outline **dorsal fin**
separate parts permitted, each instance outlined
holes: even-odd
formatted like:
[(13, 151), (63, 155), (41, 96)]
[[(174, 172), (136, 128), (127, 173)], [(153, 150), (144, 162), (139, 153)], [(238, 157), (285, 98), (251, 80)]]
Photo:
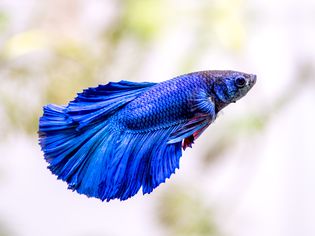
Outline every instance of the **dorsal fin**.
[(118, 82), (111, 82), (105, 85), (100, 85), (94, 88), (89, 88), (78, 94), (78, 96), (72, 101), (69, 104), (64, 111), (71, 117), (71, 119), (79, 124), (77, 128), (78, 130), (82, 128), (91, 123), (100, 119), (105, 119), (123, 106), (127, 103), (134, 99), (138, 96), (156, 83), (145, 82), (139, 83), (132, 82), (126, 81), (122, 81)]

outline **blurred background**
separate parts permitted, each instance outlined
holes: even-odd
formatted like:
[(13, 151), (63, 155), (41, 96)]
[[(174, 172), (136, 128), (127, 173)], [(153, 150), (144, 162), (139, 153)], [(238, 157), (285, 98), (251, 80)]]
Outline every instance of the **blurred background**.
[[(207, 235), (224, 236), (278, 236), (315, 235), (315, 46), (315, 1), (303, 0), (295, 1), (245, 0), (66, 0), (0, 0), (0, 236), (119, 236), (123, 235), (138, 236), (191, 236)], [(65, 104), (85, 88), (120, 80), (160, 82), (184, 73), (210, 69), (232, 69), (257, 74), (258, 82), (245, 98), (225, 109), (216, 121), (182, 157), (180, 170), (151, 194), (143, 196), (139, 194), (127, 201), (122, 202), (115, 200), (108, 203), (86, 197), (67, 190), (67, 186), (50, 174), (39, 147), (37, 135), (38, 119), (42, 112), (42, 106), (48, 103)]]

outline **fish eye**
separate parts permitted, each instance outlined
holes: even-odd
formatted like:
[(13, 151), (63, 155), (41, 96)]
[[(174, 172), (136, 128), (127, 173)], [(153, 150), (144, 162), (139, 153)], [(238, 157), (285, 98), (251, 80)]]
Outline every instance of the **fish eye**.
[(237, 76), (235, 80), (235, 83), (238, 88), (241, 88), (245, 86), (246, 84), (246, 79), (242, 76)]

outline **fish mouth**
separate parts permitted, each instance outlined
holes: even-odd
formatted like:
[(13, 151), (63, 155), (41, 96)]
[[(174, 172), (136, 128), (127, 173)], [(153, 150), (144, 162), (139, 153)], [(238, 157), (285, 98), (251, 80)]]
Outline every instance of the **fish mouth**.
[(250, 87), (253, 87), (256, 82), (257, 78), (257, 76), (253, 74), (250, 75), (249, 83)]

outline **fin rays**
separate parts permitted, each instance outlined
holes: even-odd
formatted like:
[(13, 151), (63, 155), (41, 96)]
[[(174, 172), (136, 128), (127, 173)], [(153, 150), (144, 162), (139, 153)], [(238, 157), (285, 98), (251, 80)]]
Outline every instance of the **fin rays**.
[(182, 154), (181, 149), (181, 140), (171, 144), (167, 143), (169, 136), (181, 127), (178, 126), (162, 127), (153, 131), (139, 132), (127, 130), (119, 130), (111, 114), (120, 109), (127, 103), (154, 84), (150, 83), (134, 83), (122, 81), (118, 83), (111, 83), (107, 85), (89, 89), (78, 95), (76, 99), (67, 106), (47, 105), (44, 109), (44, 115), (40, 118), (39, 141), (52, 173), (68, 183), (69, 188), (90, 197), (94, 197), (109, 201), (117, 198), (123, 200), (127, 199), (134, 195), (142, 188), (143, 193), (149, 193), (171, 176), (179, 166), (179, 160)]

